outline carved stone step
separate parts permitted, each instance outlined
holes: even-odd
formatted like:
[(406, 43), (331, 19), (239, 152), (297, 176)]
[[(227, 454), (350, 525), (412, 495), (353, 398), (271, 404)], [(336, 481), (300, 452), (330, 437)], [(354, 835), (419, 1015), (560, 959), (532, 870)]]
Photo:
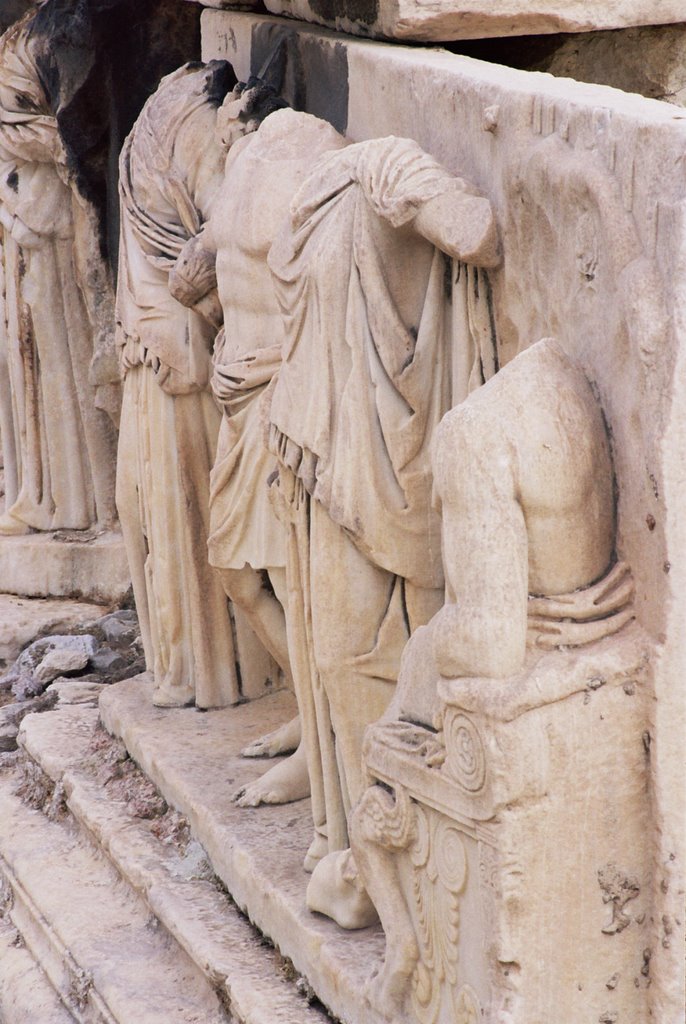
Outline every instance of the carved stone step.
[[(275, 950), (271, 949), (219, 888), (199, 843), (191, 842), (184, 855), (174, 843), (162, 843), (151, 831), (151, 822), (134, 817), (124, 801), (111, 798), (108, 789), (84, 766), (98, 718), (97, 709), (81, 706), (61, 706), (45, 715), (32, 715), (24, 721), (20, 740), (27, 753), (55, 783), (62, 786), (68, 809), (97, 846), (106, 854), (122, 879), (143, 898), (159, 925), (174, 939), (218, 991), (236, 1024), (325, 1024), (329, 1019), (323, 1011), (309, 1005), (288, 976), (294, 972)], [(204, 717), (189, 711), (189, 715), (202, 721)]]
[(120, 880), (111, 864), (97, 852), (71, 820), (51, 821), (41, 811), (30, 809), (15, 795), (13, 773), (5, 771), (0, 776), (0, 872), (11, 892), (10, 920), (79, 1024), (227, 1024), (229, 1019), (214, 988), (158, 923), (140, 898)]
[(293, 699), (286, 691), (233, 708), (200, 714), (188, 709), (159, 710), (152, 707), (150, 689), (140, 677), (107, 687), (100, 699), (101, 718), (109, 731), (121, 737), (132, 756), (173, 806), (188, 818), (193, 833), (209, 855), (213, 868), (238, 905), (292, 962), (324, 1005), (336, 1016), (356, 1024), (379, 1024), (380, 1018), (365, 1000), (365, 985), (373, 969), (381, 964), (386, 944), (380, 926), (349, 932), (305, 908), (305, 892), (309, 877), (301, 867), (313, 834), (309, 801), (250, 809), (239, 808), (231, 801), (232, 792), (263, 774), (274, 763), (241, 758), (239, 752), (246, 744), (285, 721), (294, 713)]
[(0, 958), (2, 965), (0, 972), (0, 1020), (5, 1024), (74, 1024), (75, 1019), (67, 1009), (23, 942), (19, 933), (10, 921), (0, 919)]

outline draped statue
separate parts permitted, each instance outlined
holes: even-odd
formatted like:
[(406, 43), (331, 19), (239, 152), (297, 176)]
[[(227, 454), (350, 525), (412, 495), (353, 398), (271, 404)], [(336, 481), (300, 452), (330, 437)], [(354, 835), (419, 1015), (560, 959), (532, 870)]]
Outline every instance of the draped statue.
[(293, 619), (291, 657), (308, 758), (315, 832), (305, 863), (310, 870), (325, 856), (348, 847), (348, 815), (362, 792), (361, 749), (365, 726), (381, 717), (394, 691), (401, 651), (409, 635), (441, 606), (443, 594), (439, 518), (431, 506), (430, 447), (433, 429), (455, 400), (495, 371), (494, 341), (489, 319), (487, 280), (474, 266), (491, 266), (499, 259), (490, 203), (439, 165), (412, 140), (387, 138), (357, 144), (320, 159), (290, 205), (290, 215), (269, 256), (286, 328), (283, 361), (271, 401), (269, 445), (279, 462), (279, 492), (289, 520), (288, 583)]
[(6, 481), (6, 510), (0, 518), (0, 535), (110, 525), (114, 519), (114, 428), (107, 414), (98, 407), (96, 391), (89, 378), (98, 316), (90, 277), (96, 272), (91, 264), (98, 248), (92, 212), (74, 180), (55, 116), (42, 83), (38, 60), (40, 46), (34, 30), (35, 10), (18, 21), (0, 38), (0, 236), (2, 293), (0, 324), (0, 425)]
[(117, 503), (126, 545), (147, 663), (155, 677), (154, 703), (165, 707), (194, 703), (205, 708), (233, 703), (239, 698), (229, 607), (220, 583), (208, 564), (209, 479), (221, 417), (210, 390), (212, 347), (222, 316), (215, 299), (213, 262), (203, 266), (203, 298), (188, 309), (169, 293), (169, 276), (185, 244), (197, 235), (210, 213), (223, 177), (226, 148), (215, 130), (219, 106), (236, 81), (230, 64), (216, 60), (205, 66), (187, 65), (164, 79), (156, 93), (148, 100), (124, 146), (120, 160), (121, 229), (119, 281), (117, 295), (117, 341), (125, 380), (117, 471)]

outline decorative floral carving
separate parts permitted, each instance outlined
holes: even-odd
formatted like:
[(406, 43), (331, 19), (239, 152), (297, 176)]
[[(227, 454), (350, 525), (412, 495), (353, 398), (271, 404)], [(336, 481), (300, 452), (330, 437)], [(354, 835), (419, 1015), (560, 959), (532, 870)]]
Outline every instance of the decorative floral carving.
[(486, 756), (480, 736), (473, 723), (463, 713), (452, 716), (446, 716), (445, 729), (445, 738), (447, 754), (444, 770), (469, 792), (475, 793), (483, 788), (486, 774)]
[(479, 1002), (470, 988), (457, 989), (458, 975), (459, 903), (467, 878), (467, 858), (462, 834), (459, 828), (448, 819), (426, 811), (416, 804), (415, 841), (411, 848), (413, 913), (419, 948), (419, 958), (413, 978), (411, 999), (414, 1012), (420, 1024), (436, 1024), (446, 999), (452, 1007), (450, 1019), (461, 1024), (476, 1024), (480, 1018)]

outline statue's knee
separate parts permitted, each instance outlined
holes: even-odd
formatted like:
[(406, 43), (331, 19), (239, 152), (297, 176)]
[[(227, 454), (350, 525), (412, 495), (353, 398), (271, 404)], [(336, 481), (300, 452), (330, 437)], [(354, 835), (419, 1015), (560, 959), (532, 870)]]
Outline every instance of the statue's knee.
[(225, 593), (239, 608), (248, 612), (254, 608), (260, 596), (261, 588), (261, 579), (260, 574), (248, 566), (241, 569), (231, 569), (225, 568), (220, 570), (220, 576)]

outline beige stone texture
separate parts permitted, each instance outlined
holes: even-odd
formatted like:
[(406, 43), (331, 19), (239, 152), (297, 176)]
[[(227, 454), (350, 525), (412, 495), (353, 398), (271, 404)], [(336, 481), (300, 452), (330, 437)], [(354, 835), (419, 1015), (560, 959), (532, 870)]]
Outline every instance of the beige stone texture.
[[(147, 912), (149, 925), (181, 972), (190, 963), (218, 995), (227, 1015), (220, 1020), (248, 1024), (326, 1024), (327, 1018), (317, 1006), (311, 1008), (296, 983), (295, 971), (255, 931), (222, 891), (197, 840), (188, 841), (187, 828), (179, 815), (170, 810), (150, 819), (137, 815), (133, 789), (117, 792), (116, 759), (122, 756), (121, 746), (98, 726), (97, 708), (74, 704), (74, 694), (62, 692), (57, 710), (46, 715), (33, 715), (25, 721), (21, 739), (34, 771), (43, 781), (44, 792), (54, 784), (65, 800), (57, 834), (71, 833), (77, 849), (92, 848), (117, 873), (116, 893), (126, 894), (134, 920), (139, 908)], [(121, 975), (120, 1009), (115, 1009), (113, 996), (107, 1000), (107, 1007), (120, 1024), (137, 1024), (148, 1019), (149, 1005), (133, 980), (132, 985)], [(179, 999), (165, 1024), (185, 1024), (188, 1013), (195, 1024), (204, 1024), (203, 1011), (190, 990), (186, 999)], [(92, 888), (92, 876), (87, 872), (73, 890), (78, 917), (85, 907), (96, 915), (100, 893)], [(81, 1011), (87, 1020), (96, 1020), (100, 991), (98, 975)], [(115, 957), (132, 954), (128, 933), (111, 936)], [(165, 980), (150, 978), (152, 989), (157, 993)], [(44, 865), (49, 871), (50, 848), (43, 849)], [(60, 919), (48, 915), (47, 923), (62, 928)], [(6, 1024), (25, 1024), (24, 1020), (9, 1016)], [(194, 720), (207, 718), (192, 711), (183, 712)], [(197, 781), (201, 784), (202, 766), (198, 763)], [(0, 855), (5, 856), (3, 839), (0, 835)], [(44, 1024), (37, 1013), (31, 1024)], [(29, 874), (29, 890), (37, 894)], [(154, 717), (170, 714), (150, 710)], [(24, 808), (25, 821), (33, 814)], [(81, 957), (75, 965), (84, 970)]]
[[(269, 408), (269, 447), (279, 466), (278, 488), (289, 529), (288, 564), (291, 653), (308, 763), (313, 805), (314, 841), (306, 862), (310, 870), (326, 849), (332, 854), (347, 847), (347, 816), (362, 793), (360, 767), (363, 729), (380, 717), (392, 696), (402, 649), (412, 629), (424, 624), (440, 603), (442, 582), (438, 520), (431, 507), (430, 441), (443, 413), (495, 371), (494, 337), (489, 330), (487, 269), (499, 263), (498, 237), (490, 204), (465, 178), (453, 176), (412, 140), (390, 137), (353, 144), (318, 161), (291, 203), (289, 215), (268, 257), (286, 327), (283, 360)], [(460, 338), (459, 364), (452, 357), (451, 338)]]
[(328, 0), (265, 0), (268, 10), (273, 13), (316, 23), (357, 35), (429, 42), (565, 32), (569, 33), (643, 25), (671, 24), (684, 20), (684, 10), (679, 0), (602, 0), (592, 3), (587, 0), (491, 0), (400, 0), (344, 0), (340, 4)]
[(14, 660), (22, 649), (38, 636), (50, 633), (64, 633), (66, 628), (91, 622), (106, 614), (110, 609), (106, 606), (66, 600), (44, 599), (28, 599), (9, 594), (0, 594), (0, 667)]
[[(603, 413), (611, 440), (617, 496), (616, 555), (631, 567), (635, 589), (634, 607), (638, 625), (645, 633), (652, 671), (646, 686), (648, 771), (641, 784), (650, 816), (641, 855), (650, 855), (640, 888), (650, 906), (642, 923), (650, 956), (650, 988), (636, 988), (636, 1019), (679, 1021), (684, 1009), (683, 926), (685, 799), (681, 756), (686, 720), (681, 680), (686, 662), (686, 635), (683, 629), (686, 571), (683, 515), (685, 402), (683, 382), (685, 291), (683, 287), (686, 183), (682, 170), (686, 125), (679, 108), (608, 88), (511, 70), (440, 52), (374, 44), (254, 16), (206, 11), (203, 15), (205, 56), (228, 56), (240, 77), (260, 66), (279, 38), (284, 38), (290, 68), (285, 89), (319, 115), (329, 112), (335, 123), (354, 142), (392, 135), (411, 138), (452, 172), (466, 177), (491, 199), (502, 240), (503, 265), (489, 272), (500, 366), (543, 337), (552, 337), (586, 377)], [(548, 1008), (535, 1008), (544, 1020), (565, 1000), (561, 980)], [(622, 902), (607, 871), (603, 874), (609, 904)], [(557, 829), (538, 821), (546, 843), (555, 844)], [(532, 1024), (525, 1004), (515, 1005), (514, 1020)], [(618, 935), (620, 944), (638, 935), (635, 921)], [(541, 922), (559, 910), (538, 901)], [(303, 78), (320, 86), (299, 94), (297, 83)], [(465, 994), (460, 1012), (468, 1020), (472, 996)], [(588, 875), (586, 885), (602, 894), (601, 883)], [(615, 1013), (610, 1003), (597, 1011), (600, 1017)], [(593, 748), (586, 750), (586, 770), (593, 762)], [(621, 706), (625, 693), (613, 687)], [(621, 782), (630, 787), (629, 767)]]
[(686, 25), (679, 24), (672, 26), (647, 27), (597, 33), (564, 39), (551, 55), (533, 65), (532, 70), (543, 71), (582, 82), (603, 84), (681, 106), (686, 106)]
[(0, 918), (0, 958), (2, 962), (2, 971), (0, 978), (0, 1018), (8, 1024), (50, 1024), (74, 1024), (75, 1019), (63, 1004), (38, 965), (24, 945), (20, 933), (9, 923)]
[(95, 214), (90, 203), (80, 192), (39, 71), (40, 43), (32, 30), (36, 13), (32, 9), (0, 38), (0, 245), (2, 252), (2, 284), (0, 306), (0, 415), (5, 477), (5, 509), (0, 518), (0, 536), (61, 529), (110, 528), (115, 520), (114, 479), (115, 430), (109, 416), (98, 405), (95, 370), (92, 382), (90, 372), (95, 350), (111, 339), (112, 288), (110, 272), (100, 254)]
[[(379, 912), (387, 938), (385, 967), (369, 986), (369, 998), (392, 1019), (431, 1021), (434, 1006), (445, 1022), (467, 996), (488, 1018), (537, 1023), (548, 1020), (562, 992), (571, 1016), (647, 1015), (647, 984), (634, 984), (635, 968), (649, 942), (650, 846), (642, 841), (650, 815), (645, 747), (650, 680), (649, 639), (634, 622), (633, 583), (628, 566), (613, 561), (615, 523), (612, 462), (602, 413), (586, 379), (552, 341), (544, 340), (524, 351), (444, 418), (434, 438), (434, 485), (442, 507), (446, 604), (407, 644), (393, 705), (367, 738), (367, 763), (371, 777), (394, 789), (394, 805), (383, 786), (368, 789), (353, 815), (352, 848), (362, 879)], [(564, 910), (558, 919), (546, 912), (558, 893)], [(443, 948), (441, 935), (453, 928), (457, 940)], [(546, 963), (545, 949), (559, 947), (554, 963)], [(441, 794), (442, 784), (454, 782), (458, 791)], [(610, 919), (597, 926), (607, 904)], [(439, 969), (432, 949), (442, 949)], [(476, 943), (479, 958), (467, 952)]]
[(383, 935), (377, 926), (350, 936), (321, 916), (311, 914), (304, 904), (308, 877), (301, 868), (312, 835), (307, 803), (249, 809), (238, 808), (230, 799), (233, 789), (254, 777), (255, 764), (240, 757), (240, 748), (283, 720), (294, 710), (293, 697), (285, 692), (231, 709), (223, 709), (200, 715), (194, 711), (153, 709), (138, 678), (108, 687), (101, 697), (101, 719), (109, 731), (123, 739), (133, 758), (158, 787), (167, 801), (188, 819), (192, 832), (207, 852), (214, 869), (240, 908), (294, 966), (333, 1015), (347, 1021), (380, 1024), (382, 1018), (363, 1001), (363, 983), (371, 967), (381, 965), (384, 946)]
[[(222, 178), (225, 150), (215, 132), (217, 104), (236, 82), (231, 68), (226, 63), (207, 66), (187, 65), (166, 77), (144, 106), (122, 149), (119, 166), (121, 221), (116, 338), (124, 382), (117, 465), (117, 505), (126, 546), (147, 666), (156, 678), (156, 703), (181, 706), (193, 701), (204, 707), (225, 706), (240, 698), (229, 606), (220, 581), (208, 564), (209, 478), (221, 418), (208, 388), (212, 348), (218, 325), (205, 318), (195, 304), (186, 309), (169, 291), (170, 274), (185, 242), (197, 235), (209, 215)], [(213, 292), (212, 274), (201, 295)]]
[(112, 531), (97, 536), (79, 531), (63, 537), (58, 534), (36, 533), (25, 536), (0, 537), (0, 585), (2, 591), (27, 597), (50, 598), (69, 598), (105, 604), (121, 604), (132, 585), (124, 543), (120, 533)]

